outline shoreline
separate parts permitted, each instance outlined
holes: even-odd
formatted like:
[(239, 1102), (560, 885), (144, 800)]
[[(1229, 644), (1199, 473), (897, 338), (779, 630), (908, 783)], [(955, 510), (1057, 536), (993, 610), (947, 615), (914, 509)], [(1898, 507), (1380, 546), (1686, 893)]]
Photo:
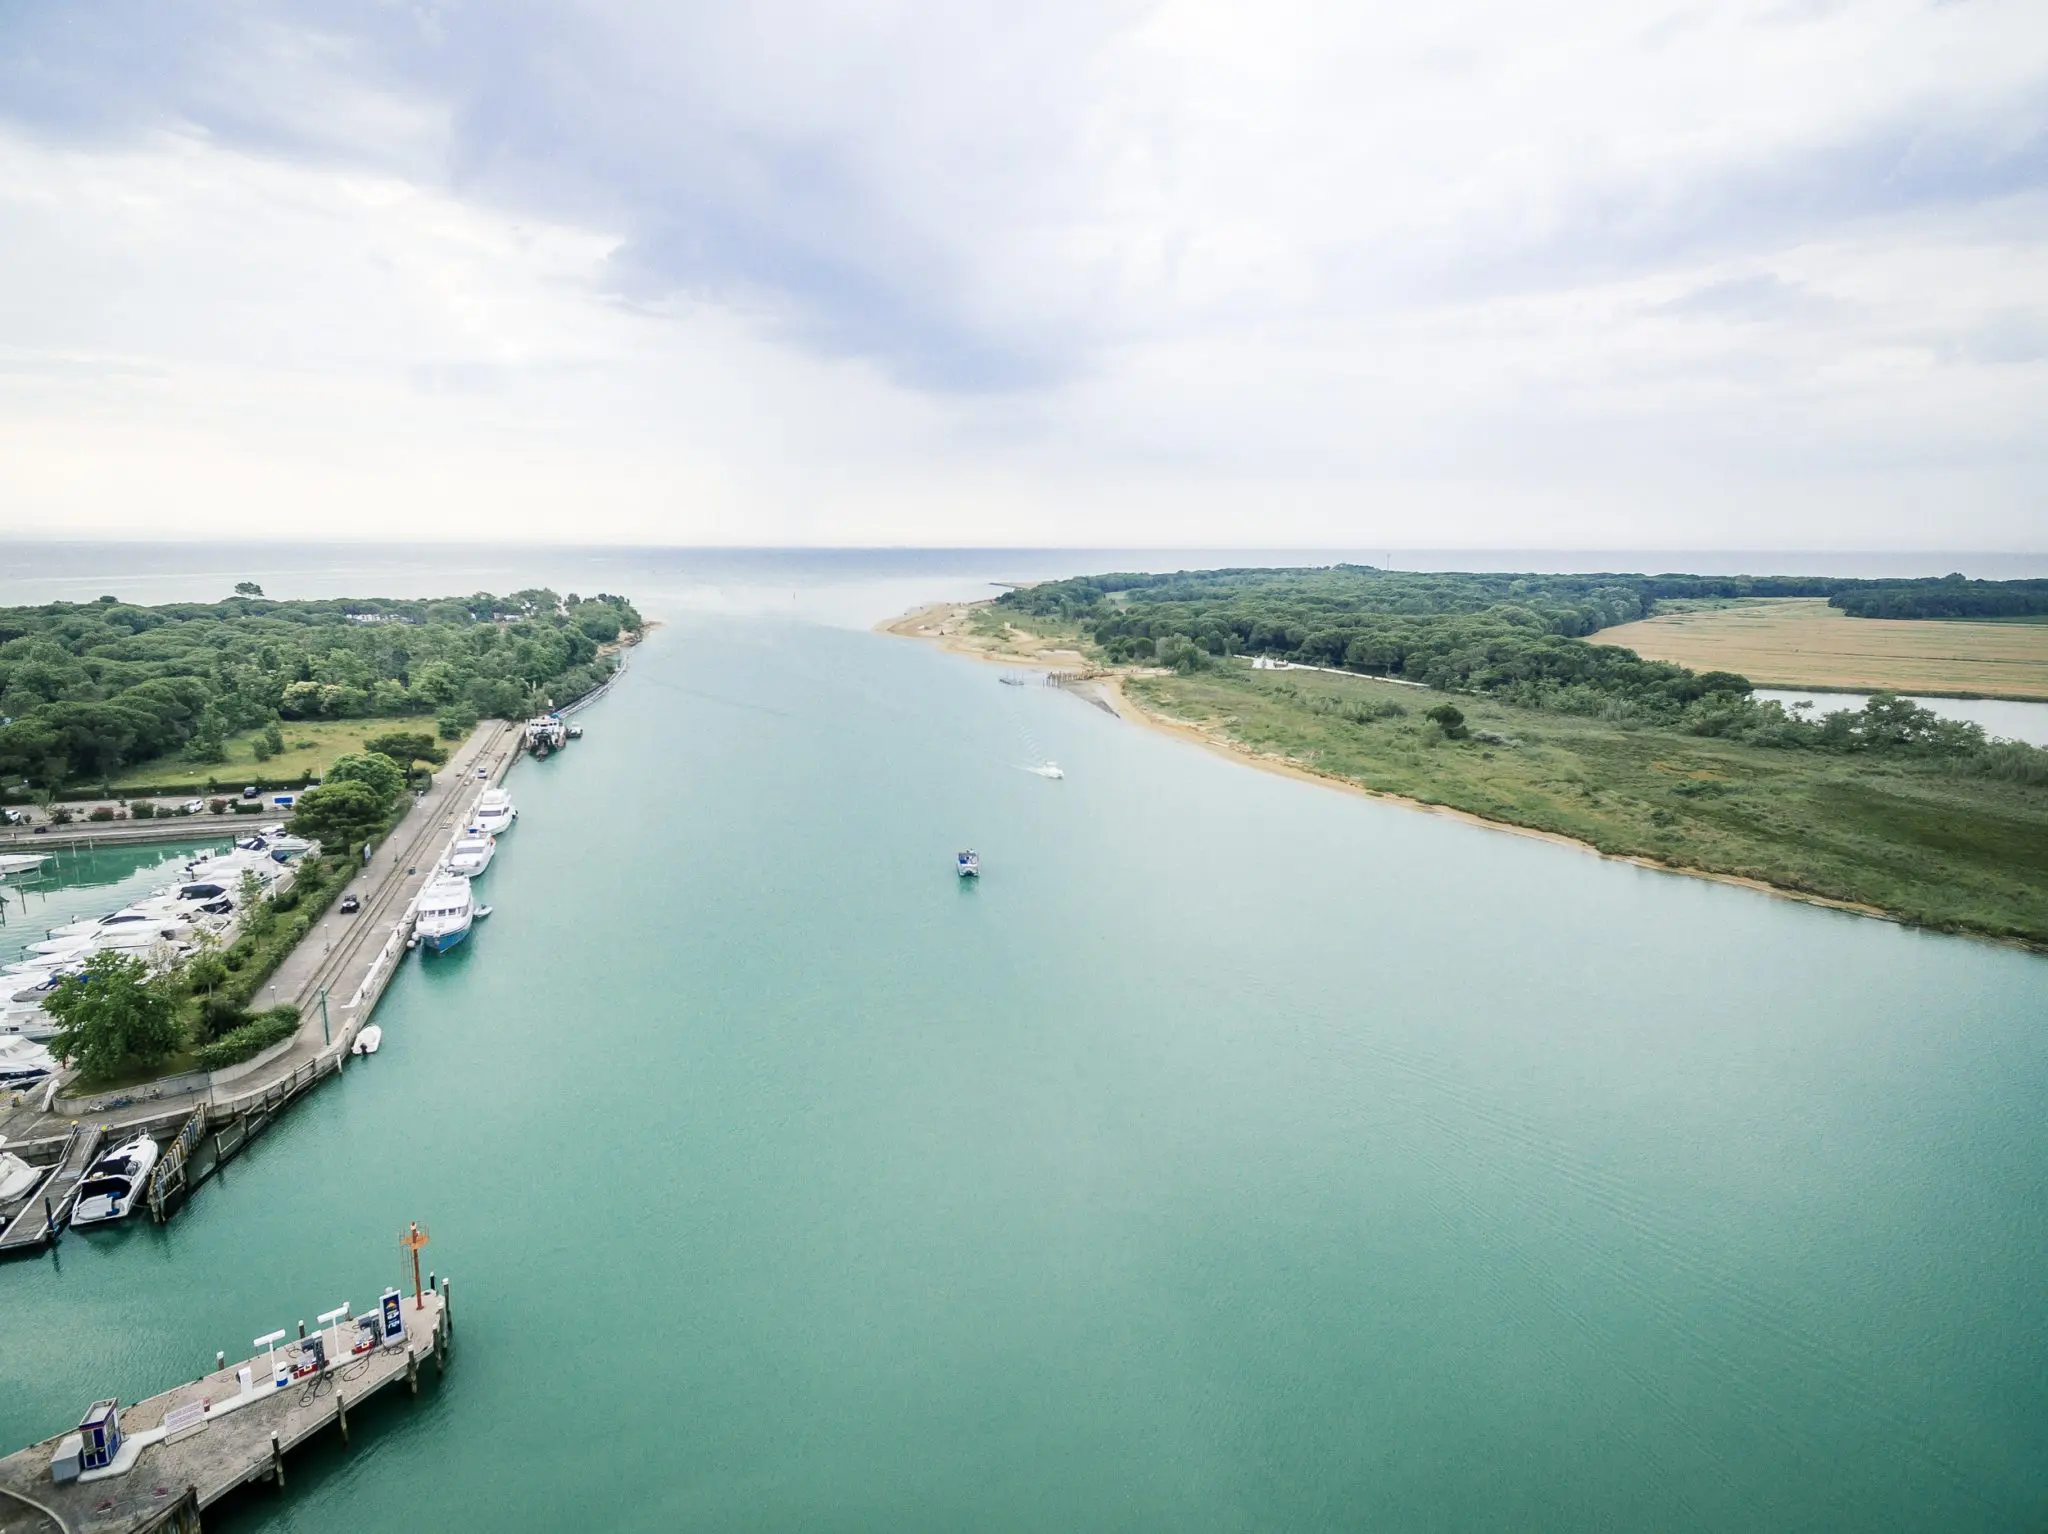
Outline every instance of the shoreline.
[[(1254, 768), (1410, 810), (1431, 814), (1477, 827), (1532, 838), (1615, 862), (1669, 875), (1699, 879), (1912, 928), (1912, 924), (1880, 907), (1793, 889), (1749, 877), (1661, 861), (1636, 854), (1611, 853), (1579, 838), (1372, 788), (1347, 778), (1325, 773), (1273, 753), (1261, 752), (1202, 726), (1158, 712), (1134, 700), (1121, 685), (1127, 672), (1112, 671), (1086, 684), (1111, 698), (1117, 716)], [(1060, 655), (1087, 664), (1078, 650), (1049, 648), (1037, 654), (967, 643), (958, 627), (975, 603), (932, 603), (873, 625), (874, 632), (933, 643), (946, 652), (989, 663), (1010, 666), (1044, 667), (1046, 656)], [(2027, 942), (1963, 932), (1949, 934), (2035, 951)]]

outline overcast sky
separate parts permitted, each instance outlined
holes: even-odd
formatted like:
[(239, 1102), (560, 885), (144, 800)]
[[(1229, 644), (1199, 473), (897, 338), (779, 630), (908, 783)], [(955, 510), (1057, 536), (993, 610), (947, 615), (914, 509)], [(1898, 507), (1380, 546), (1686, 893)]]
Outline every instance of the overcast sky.
[(2037, 0), (1358, 4), (751, 0), (746, 4), (28, 4), (0, 7), (0, 531), (46, 535), (424, 536), (629, 542), (2012, 549), (2048, 548), (2048, 6)]

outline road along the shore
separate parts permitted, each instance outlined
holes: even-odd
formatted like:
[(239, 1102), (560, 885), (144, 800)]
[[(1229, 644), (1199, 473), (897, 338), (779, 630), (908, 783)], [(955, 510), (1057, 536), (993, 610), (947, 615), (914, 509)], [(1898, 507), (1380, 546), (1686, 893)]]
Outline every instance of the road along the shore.
[[(339, 1065), (398, 961), (414, 901), (435, 869), (447, 840), (462, 826), (481, 790), (501, 781), (519, 751), (521, 732), (501, 720), (479, 726), (352, 881), (336, 895), (336, 903), (287, 957), (255, 1001), (262, 1008), (288, 1000), (298, 1007), (303, 1021), (292, 1041), (228, 1084), (188, 1075), (41, 1109), (41, 1093), (12, 1111), (0, 1110), (0, 1133), (24, 1156), (61, 1141), (80, 1118), (107, 1125), (109, 1132), (145, 1127), (162, 1134), (182, 1123), (203, 1102), (220, 1119), (297, 1090)], [(353, 916), (338, 915), (339, 899), (354, 892), (363, 907)]]

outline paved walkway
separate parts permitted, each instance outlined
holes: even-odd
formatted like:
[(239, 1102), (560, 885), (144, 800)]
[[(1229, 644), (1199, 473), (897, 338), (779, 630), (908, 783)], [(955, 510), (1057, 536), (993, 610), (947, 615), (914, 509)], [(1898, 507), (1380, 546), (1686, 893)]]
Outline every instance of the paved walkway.
[[(319, 923), (286, 959), (251, 1005), (258, 1010), (285, 1000), (299, 1006), (303, 1022), (292, 1048), (230, 1088), (236, 1097), (253, 1094), (310, 1063), (354, 1015), (345, 1009), (484, 787), (502, 780), (521, 739), (516, 728), (501, 721), (486, 721), (435, 776), (434, 787), (413, 806), (342, 893), (356, 893), (363, 909), (352, 917), (338, 914), (339, 894)], [(115, 1127), (186, 1116), (210, 1092), (192, 1091), (145, 1098), (146, 1086), (133, 1090), (131, 1105), (82, 1116)], [(11, 1108), (0, 1098), (0, 1135), (12, 1143), (64, 1136), (75, 1118), (34, 1108), (40, 1092)], [(323, 985), (329, 993), (325, 1031), (318, 997)]]

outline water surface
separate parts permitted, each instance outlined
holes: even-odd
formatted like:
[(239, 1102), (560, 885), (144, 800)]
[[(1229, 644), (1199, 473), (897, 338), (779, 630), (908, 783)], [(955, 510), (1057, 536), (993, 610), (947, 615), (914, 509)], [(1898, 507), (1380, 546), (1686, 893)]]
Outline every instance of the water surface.
[[(365, 1414), (354, 1445), (305, 1455), (285, 1496), (255, 1495), (209, 1528), (753, 1529), (2016, 1530), (2048, 1520), (2048, 1040), (2040, 959), (1656, 873), (1258, 773), (922, 645), (755, 612), (671, 615), (571, 751), (513, 776), (521, 816), (484, 883), (496, 914), (444, 961), (410, 962), (380, 1008), (385, 1048), (286, 1120), (173, 1222), (72, 1238), (56, 1257), (0, 1268), (0, 1442), (62, 1429), (96, 1396), (157, 1391), (252, 1338), (393, 1282), (404, 1221), (430, 1226), (429, 1264), (458, 1277), (459, 1358), (443, 1383)], [(960, 846), (983, 852), (978, 888), (950, 872)]]

